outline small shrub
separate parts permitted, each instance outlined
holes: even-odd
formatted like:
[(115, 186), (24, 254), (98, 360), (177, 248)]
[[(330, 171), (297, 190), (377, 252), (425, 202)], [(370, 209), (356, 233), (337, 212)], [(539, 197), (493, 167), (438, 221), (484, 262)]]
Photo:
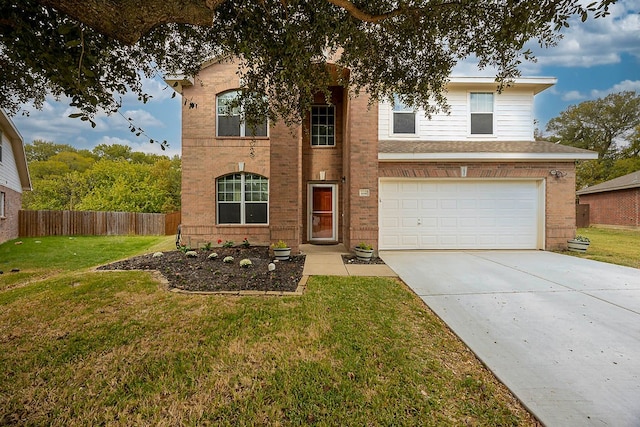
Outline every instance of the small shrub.
[(289, 248), (288, 244), (284, 241), (283, 240), (279, 240), (279, 241), (271, 245), (273, 249), (284, 249)]
[(228, 256), (223, 259), (224, 264), (225, 263), (231, 263), (235, 260), (234, 259), (232, 256)]
[(215, 252), (211, 252), (213, 253), (209, 254), (207, 258), (210, 259), (216, 259), (218, 258), (218, 254)]
[(251, 266), (252, 264), (251, 260), (249, 259), (242, 259), (239, 264), (240, 264), (240, 267), (247, 268)]
[(154, 258), (159, 258), (164, 256), (165, 255), (161, 252), (156, 252), (151, 256)]
[(245, 248), (249, 248), (250, 246), (250, 244), (247, 238), (248, 237), (245, 237), (242, 242), (241, 245)]
[(226, 240), (228, 241), (224, 241), (224, 244), (223, 242), (222, 247), (226, 248), (230, 248), (234, 246), (234, 242), (232, 241)]
[(372, 250), (373, 248), (370, 244), (363, 242), (361, 242), (355, 247), (364, 250)]
[(211, 242), (207, 242), (202, 246), (202, 250), (208, 251), (211, 250), (212, 246), (212, 244)]
[(196, 251), (193, 251), (192, 250), (185, 252), (185, 254), (188, 257), (192, 258), (196, 258), (198, 255)]

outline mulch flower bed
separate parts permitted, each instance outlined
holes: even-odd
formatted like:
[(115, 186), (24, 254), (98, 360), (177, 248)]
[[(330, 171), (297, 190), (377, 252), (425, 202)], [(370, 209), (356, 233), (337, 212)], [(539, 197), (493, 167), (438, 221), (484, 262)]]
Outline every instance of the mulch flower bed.
[[(305, 256), (292, 256), (289, 261), (274, 261), (270, 255), (268, 247), (256, 246), (250, 247), (214, 248), (210, 251), (204, 250), (195, 251), (196, 256), (190, 257), (181, 251), (173, 251), (163, 252), (162, 256), (156, 257), (151, 254), (143, 255), (101, 266), (98, 270), (157, 270), (168, 280), (170, 288), (175, 288), (188, 291), (239, 291), (243, 290), (264, 291), (295, 291), (302, 277)], [(240, 261), (244, 259), (249, 259), (252, 264), (247, 267), (240, 267)], [(275, 271), (269, 271), (267, 267), (273, 261), (275, 265)], [(233, 262), (225, 263), (223, 259), (229, 256), (233, 257)], [(208, 258), (213, 251), (219, 255), (214, 259)]]

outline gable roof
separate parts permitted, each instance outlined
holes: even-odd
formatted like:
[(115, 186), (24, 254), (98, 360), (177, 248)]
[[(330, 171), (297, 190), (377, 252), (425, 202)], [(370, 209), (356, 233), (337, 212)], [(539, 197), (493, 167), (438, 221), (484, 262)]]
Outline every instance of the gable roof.
[(4, 110), (0, 110), (0, 128), (7, 137), (11, 144), (14, 158), (15, 160), (21, 186), (24, 191), (32, 190), (30, 177), (24, 147), (23, 139), (19, 132)]
[(618, 190), (636, 188), (640, 188), (640, 170), (632, 173), (586, 188), (580, 190), (576, 192), (577, 195), (581, 195)]
[(545, 141), (432, 141), (380, 140), (378, 159), (382, 161), (420, 161), (429, 160), (452, 161), (480, 161), (541, 160), (545, 161), (556, 160), (568, 161), (575, 160), (597, 159), (597, 153), (591, 151)]

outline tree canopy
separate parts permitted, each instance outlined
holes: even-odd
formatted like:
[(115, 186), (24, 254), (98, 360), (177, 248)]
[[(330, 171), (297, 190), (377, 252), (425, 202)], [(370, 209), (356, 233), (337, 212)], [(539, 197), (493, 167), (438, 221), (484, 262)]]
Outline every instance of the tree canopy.
[(66, 144), (58, 144), (51, 142), (37, 140), (25, 147), (32, 183), (33, 191), (23, 194), (23, 209), (29, 209), (125, 211), (130, 212), (173, 212), (180, 209), (181, 161), (177, 156), (172, 159), (167, 157), (132, 151), (130, 147), (122, 145), (99, 145), (92, 150), (78, 150)]
[[(551, 132), (557, 141), (563, 144), (591, 150), (598, 152), (600, 158), (615, 158), (624, 157), (630, 147), (633, 153), (632, 135), (634, 130), (640, 126), (640, 96), (633, 90), (610, 94), (603, 98), (587, 101), (571, 106), (557, 117), (550, 120), (547, 126), (547, 131)], [(634, 147), (637, 156), (638, 147)]]
[[(341, 51), (338, 65), (351, 71), (339, 83), (356, 92), (364, 88), (376, 99), (391, 99), (394, 93), (402, 94), (403, 102), (424, 108), (429, 111), (446, 105), (442, 93), (446, 80), (457, 61), (476, 56), (481, 67), (491, 66), (499, 69), (497, 79), (502, 82), (517, 76), (520, 60), (532, 60), (531, 52), (524, 51), (525, 43), (533, 39), (543, 46), (556, 44), (561, 29), (575, 16), (584, 19), (605, 16), (614, 0), (599, 0), (585, 7), (580, 0), (547, 0), (534, 2), (503, 0), (411, 0), (400, 2), (393, 0), (225, 0), (20, 0), (0, 0), (0, 73), (1, 107), (15, 114), (25, 102), (41, 107), (47, 94), (68, 96), (78, 112), (71, 115), (91, 123), (98, 110), (113, 112), (120, 108), (122, 95), (131, 89), (143, 102), (149, 100), (141, 86), (141, 75), (153, 76), (159, 73), (195, 75), (204, 61), (219, 56), (232, 55), (244, 62), (240, 77), (247, 87), (258, 112), (267, 109), (271, 119), (296, 120), (312, 101), (312, 94), (335, 82), (335, 74), (325, 67), (311, 66)], [(268, 97), (269, 105), (260, 102)]]
[(566, 145), (592, 150), (598, 152), (599, 160), (579, 163), (577, 171), (577, 188), (592, 185), (640, 170), (640, 95), (633, 90), (610, 94), (600, 99), (586, 101), (569, 107), (558, 116), (550, 120), (546, 130), (551, 133), (550, 140)]

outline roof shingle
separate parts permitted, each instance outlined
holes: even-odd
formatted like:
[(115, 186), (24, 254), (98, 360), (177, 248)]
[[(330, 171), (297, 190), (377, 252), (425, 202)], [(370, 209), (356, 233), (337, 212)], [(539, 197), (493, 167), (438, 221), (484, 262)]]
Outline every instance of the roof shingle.
[(580, 190), (575, 193), (578, 195), (582, 195), (594, 193), (618, 190), (634, 188), (640, 188), (640, 170), (632, 173), (586, 188)]

